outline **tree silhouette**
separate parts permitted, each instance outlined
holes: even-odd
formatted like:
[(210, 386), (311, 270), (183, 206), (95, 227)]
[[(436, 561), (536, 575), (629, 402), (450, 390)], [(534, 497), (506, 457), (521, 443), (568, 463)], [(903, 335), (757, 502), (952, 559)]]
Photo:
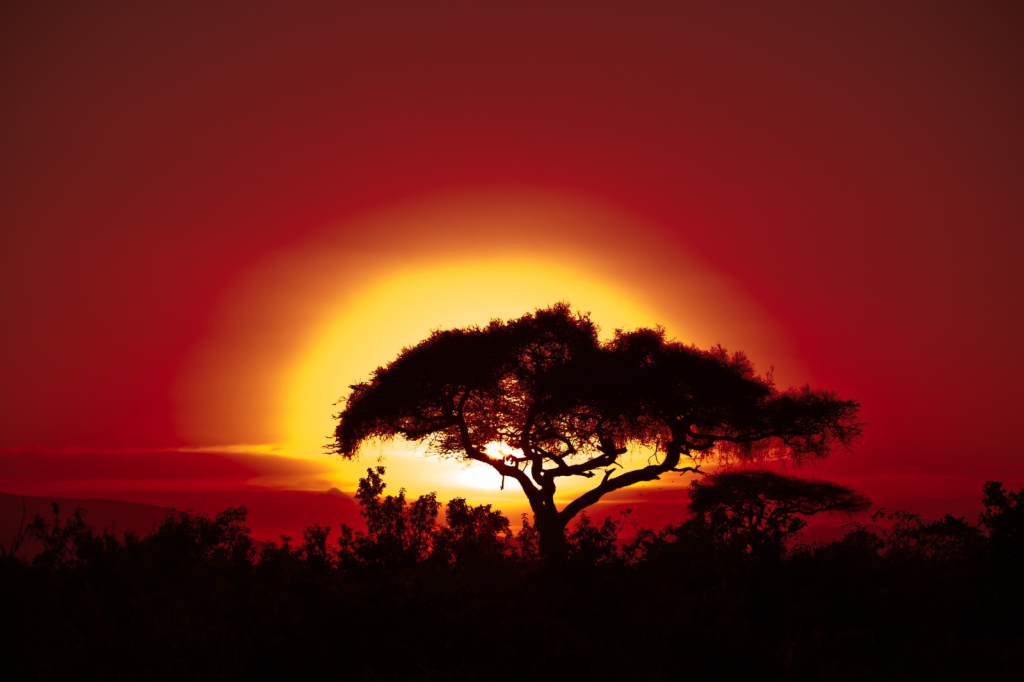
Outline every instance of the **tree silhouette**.
[(867, 510), (871, 504), (867, 497), (849, 488), (830, 481), (806, 479), (764, 470), (737, 470), (717, 472), (691, 484), (689, 492), (691, 499), (690, 508), (699, 524), (725, 543), (761, 556), (781, 556), (787, 540), (808, 525), (802, 517), (825, 513), (849, 516)]
[[(767, 456), (799, 460), (827, 457), (836, 446), (848, 448), (861, 433), (857, 401), (839, 399), (832, 393), (805, 388), (777, 391), (770, 374), (759, 378), (744, 353), (730, 353), (720, 346), (706, 350), (667, 340), (663, 329), (617, 330), (611, 341), (599, 342), (598, 329), (586, 314), (572, 312), (564, 303), (506, 322), (494, 320), (487, 326), (436, 331), (419, 345), (404, 349), (394, 361), (374, 371), (371, 381), (355, 385), (341, 410), (330, 451), (351, 458), (366, 439), (399, 437), (426, 444), (434, 454), (486, 463), (521, 486), (534, 512), (543, 554), (561, 552), (567, 523), (608, 493), (673, 472), (695, 472), (702, 461), (728, 459), (752, 460)], [(559, 510), (554, 502), (558, 480), (569, 476), (596, 479), (593, 487)], [(645, 466), (627, 471), (621, 464), (631, 445), (651, 448), (656, 453)]]
[(1024, 561), (1024, 489), (1018, 491), (1004, 490), (1002, 482), (988, 481), (983, 486), (985, 511), (979, 516), (979, 522), (989, 533), (990, 551), (999, 559), (1015, 564)]
[(435, 537), (436, 521), (441, 504), (437, 501), (435, 492), (421, 496), (409, 505), (405, 495), (405, 489), (400, 489), (398, 496), (384, 495), (386, 484), (382, 479), (386, 468), (378, 466), (374, 469), (368, 469), (366, 478), (360, 478), (358, 490), (355, 497), (362, 507), (361, 513), (366, 523), (367, 532), (355, 531), (343, 524), (338, 542), (342, 562), (358, 560), (381, 566), (392, 566), (412, 564), (427, 558), (432, 550)]

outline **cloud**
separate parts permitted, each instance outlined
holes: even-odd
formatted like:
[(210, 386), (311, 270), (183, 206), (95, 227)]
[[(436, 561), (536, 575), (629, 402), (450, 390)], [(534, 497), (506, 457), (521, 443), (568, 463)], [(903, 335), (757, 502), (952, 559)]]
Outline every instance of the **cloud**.
[(122, 449), (24, 447), (0, 449), (0, 477), (4, 482), (5, 491), (29, 494), (45, 492), (96, 489), (230, 489), (256, 485), (285, 488), (311, 487), (325, 489), (333, 485), (331, 474), (333, 470), (329, 461), (300, 458), (275, 453), (273, 446), (240, 445), (211, 448)]

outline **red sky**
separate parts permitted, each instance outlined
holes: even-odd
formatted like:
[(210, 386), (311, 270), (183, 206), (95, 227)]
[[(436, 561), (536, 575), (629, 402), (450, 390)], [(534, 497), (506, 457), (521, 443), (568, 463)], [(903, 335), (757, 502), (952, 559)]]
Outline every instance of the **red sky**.
[[(175, 491), (293, 488), (327, 490), (332, 464), (285, 456), (262, 429), (295, 362), (266, 367), (276, 357), (298, 357), (289, 314), (312, 330), (330, 301), (365, 297), (408, 273), (466, 258), (500, 272), (506, 248), (570, 264), (656, 311), (678, 338), (748, 350), (759, 367), (861, 400), (869, 428), (859, 448), (809, 472), (853, 484), (879, 503), (962, 513), (976, 507), (986, 478), (1024, 486), (1024, 456), (1014, 438), (1022, 410), (1024, 247), (1024, 11), (1018, 3), (513, 3), (301, 3), (249, 3), (9, 3), (0, 10), (0, 320), (0, 490), (27, 494), (104, 493), (142, 501), (146, 490)], [(474, 217), (498, 210), (565, 215), (578, 224), (547, 229), (509, 219), (453, 228), (441, 218), (472, 204)], [(590, 231), (580, 216), (616, 216)], [(396, 481), (418, 495), (434, 482)], [(304, 307), (329, 286), (333, 297)], [(337, 396), (358, 375), (338, 378)]]

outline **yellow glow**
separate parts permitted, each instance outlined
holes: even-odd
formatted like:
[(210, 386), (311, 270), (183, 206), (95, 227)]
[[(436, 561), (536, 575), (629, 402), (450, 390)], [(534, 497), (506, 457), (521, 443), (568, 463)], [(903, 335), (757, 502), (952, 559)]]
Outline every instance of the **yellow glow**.
[(522, 454), (522, 450), (514, 448), (504, 443), (491, 442), (485, 446), (484, 451), (488, 456), (495, 458), (502, 458), (515, 455), (520, 457)]
[[(460, 486), (481, 491), (501, 490), (502, 482), (500, 474), (487, 464), (472, 462), (464, 466), (462, 470), (455, 478), (455, 483)], [(506, 445), (492, 442), (485, 447), (485, 453), (491, 457), (498, 458), (513, 454), (522, 454), (521, 452)], [(513, 489), (518, 488), (518, 482), (507, 478), (505, 483)]]

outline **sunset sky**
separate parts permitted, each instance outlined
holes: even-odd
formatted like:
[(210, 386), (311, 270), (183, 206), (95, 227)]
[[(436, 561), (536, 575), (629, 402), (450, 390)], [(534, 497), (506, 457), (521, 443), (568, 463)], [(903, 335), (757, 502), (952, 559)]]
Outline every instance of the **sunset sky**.
[[(379, 445), (351, 464), (323, 454), (337, 400), (375, 368), (436, 329), (514, 317), (563, 300), (591, 313), (604, 332), (660, 323), (677, 340), (744, 351), (783, 386), (808, 384), (860, 400), (868, 427), (856, 450), (800, 472), (853, 485), (881, 505), (966, 514), (978, 508), (985, 479), (1024, 487), (1024, 451), (1016, 439), (1024, 407), (1024, 6), (1017, 2), (557, 3), (272, 3), (10, 2), (0, 9), (0, 378), (0, 492), (216, 507), (281, 494), (293, 511), (301, 492), (354, 491), (359, 474), (383, 455), (390, 488), (494, 503), (511, 516), (526, 510), (525, 497), (484, 472)], [(686, 480), (654, 483), (618, 498), (652, 526), (679, 519)]]

